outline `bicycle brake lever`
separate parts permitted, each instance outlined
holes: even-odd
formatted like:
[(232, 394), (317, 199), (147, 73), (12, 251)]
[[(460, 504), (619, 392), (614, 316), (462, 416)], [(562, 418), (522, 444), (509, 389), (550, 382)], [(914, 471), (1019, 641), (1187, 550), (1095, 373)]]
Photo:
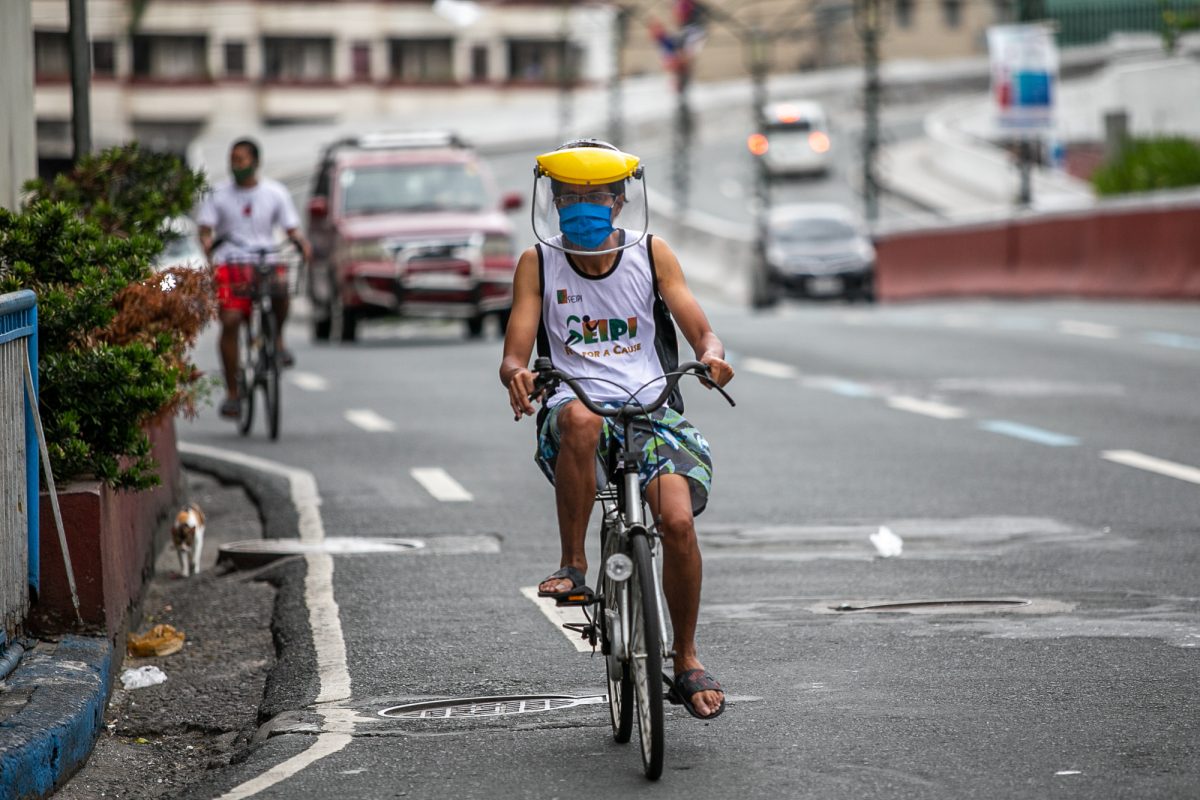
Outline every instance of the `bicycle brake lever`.
[(702, 374), (698, 372), (695, 373), (702, 383), (713, 389), (717, 390), (728, 403), (732, 407), (736, 407), (736, 403), (730, 395), (719, 385), (707, 377), (711, 373), (711, 369), (706, 366), (704, 373)]

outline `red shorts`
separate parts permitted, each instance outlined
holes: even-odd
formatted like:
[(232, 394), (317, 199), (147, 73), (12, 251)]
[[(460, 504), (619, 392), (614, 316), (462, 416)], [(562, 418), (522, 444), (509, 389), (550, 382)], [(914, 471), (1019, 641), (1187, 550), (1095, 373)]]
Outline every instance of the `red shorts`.
[[(217, 292), (218, 306), (221, 311), (233, 310), (248, 316), (252, 306), (251, 295), (256, 275), (254, 266), (240, 263), (226, 263), (215, 266), (214, 276)], [(272, 296), (287, 296), (287, 265), (276, 265), (274, 269), (274, 279), (272, 283)]]

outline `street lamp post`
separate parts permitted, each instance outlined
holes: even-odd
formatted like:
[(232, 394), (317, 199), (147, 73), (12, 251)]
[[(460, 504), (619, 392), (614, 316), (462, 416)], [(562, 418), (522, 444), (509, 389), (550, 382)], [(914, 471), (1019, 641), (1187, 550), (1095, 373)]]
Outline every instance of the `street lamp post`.
[(876, 170), (876, 163), (879, 144), (879, 112), (881, 89), (879, 70), (879, 40), (883, 33), (886, 22), (885, 0), (854, 0), (854, 16), (856, 27), (863, 44), (865, 79), (864, 94), (864, 129), (862, 147), (863, 191), (865, 214), (869, 222), (877, 221), (879, 214), (879, 185)]
[(91, 54), (87, 31), (87, 12), (85, 0), (69, 0), (69, 52), (71, 83), (73, 156), (76, 161), (91, 152), (90, 91)]
[(623, 79), (623, 61), (629, 21), (632, 12), (628, 8), (618, 5), (614, 10), (612, 25), (612, 71), (609, 83), (608, 122), (608, 140), (617, 147), (621, 147), (624, 138)]

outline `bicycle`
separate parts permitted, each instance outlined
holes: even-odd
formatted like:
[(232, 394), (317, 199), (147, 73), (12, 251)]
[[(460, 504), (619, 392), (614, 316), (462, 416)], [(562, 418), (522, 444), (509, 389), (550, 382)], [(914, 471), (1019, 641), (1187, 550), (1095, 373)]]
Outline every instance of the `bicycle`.
[[(574, 379), (553, 368), (550, 358), (535, 359), (535, 391), (529, 398), (548, 397), (564, 382), (591, 412), (614, 420), (623, 426), (625, 447), (618, 457), (619, 482), (610, 475), (608, 484), (595, 495), (602, 505), (600, 578), (596, 594), (569, 596), (559, 604), (581, 606), (587, 623), (568, 623), (564, 626), (579, 633), (605, 656), (609, 709), (614, 741), (627, 744), (632, 738), (633, 716), (636, 707), (643, 768), (647, 779), (656, 780), (662, 775), (665, 753), (662, 660), (671, 656), (665, 645), (666, 623), (660, 571), (661, 545), (656, 523), (647, 524), (638, 468), (642, 453), (632, 448), (634, 419), (651, 414), (665, 404), (681, 378), (688, 374), (704, 379), (708, 374), (708, 367), (698, 362), (687, 362), (665, 375), (666, 384), (662, 392), (651, 404), (638, 403), (635, 392), (620, 406), (603, 406), (592, 401)], [(732, 406), (735, 401), (720, 387), (711, 383)]]
[(277, 441), (280, 424), (280, 373), (282, 367), (277, 350), (279, 327), (272, 303), (272, 275), (281, 265), (288, 271), (290, 292), (291, 276), (296, 275), (296, 269), (282, 260), (290, 257), (289, 248), (300, 254), (299, 244), (289, 240), (290, 248), (275, 245), (270, 247), (249, 247), (229, 239), (215, 242), (213, 248), (227, 240), (254, 256), (254, 261), (226, 260), (229, 265), (252, 266), (253, 272), (245, 287), (251, 302), (250, 311), (240, 328), (238, 339), (238, 369), (236, 377), (239, 405), (238, 430), (242, 436), (248, 435), (253, 425), (255, 409), (255, 391), (262, 390), (269, 438)]

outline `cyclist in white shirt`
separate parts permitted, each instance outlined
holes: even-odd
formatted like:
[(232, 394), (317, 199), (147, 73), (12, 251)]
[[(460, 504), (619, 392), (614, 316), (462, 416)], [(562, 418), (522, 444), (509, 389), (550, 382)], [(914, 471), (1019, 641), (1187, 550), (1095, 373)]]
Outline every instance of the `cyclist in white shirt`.
[[(260, 161), (258, 144), (251, 139), (240, 139), (230, 148), (230, 170), (233, 177), (219, 185), (203, 199), (197, 215), (201, 243), (213, 267), (213, 277), (217, 289), (221, 328), (219, 346), (227, 393), (220, 409), (221, 416), (237, 420), (239, 411), (236, 377), (239, 368), (237, 338), (240, 326), (252, 308), (247, 289), (254, 279), (253, 263), (258, 259), (253, 250), (275, 246), (275, 229), (280, 228), (300, 247), (306, 262), (312, 257), (310, 245), (300, 230), (297, 212), (285, 187), (279, 182), (257, 175)], [(283, 366), (294, 365), (294, 357), (284, 346), (282, 336), (289, 308), (286, 267), (281, 265), (276, 269), (272, 285), (272, 304), (279, 322), (278, 350)], [(214, 242), (221, 241), (214, 251)]]

